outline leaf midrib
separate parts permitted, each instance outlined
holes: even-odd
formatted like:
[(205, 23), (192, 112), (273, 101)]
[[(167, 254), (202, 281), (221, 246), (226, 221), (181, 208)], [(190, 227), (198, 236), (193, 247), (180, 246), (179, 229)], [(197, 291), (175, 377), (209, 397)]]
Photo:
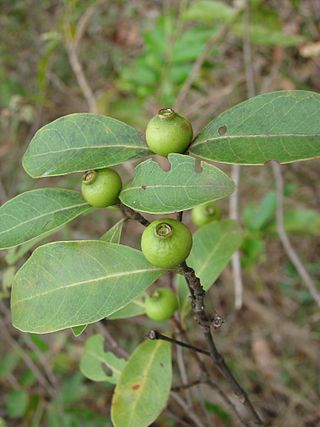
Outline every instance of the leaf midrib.
[(17, 300), (19, 301), (12, 302), (12, 307), (22, 303), (28, 301), (51, 294), (57, 292), (61, 290), (69, 290), (70, 288), (77, 287), (83, 285), (90, 284), (88, 283), (96, 284), (101, 281), (111, 279), (115, 277), (121, 277), (134, 274), (157, 272), (163, 271), (159, 268), (150, 269), (146, 268), (145, 269), (133, 270), (128, 271), (120, 273), (115, 273), (104, 276), (97, 278), (69, 284), (64, 284), (63, 286), (48, 290), (48, 291), (33, 295), (23, 299)]
[[(144, 371), (144, 375), (140, 376), (142, 377), (141, 385), (141, 389), (142, 391), (144, 387), (146, 382), (149, 378), (148, 377), (145, 373), (149, 371), (150, 367), (152, 364), (155, 358), (157, 351), (156, 351), (160, 345), (162, 345), (161, 341), (159, 340), (156, 344), (153, 352), (152, 357), (149, 358), (149, 362), (146, 367)], [(138, 403), (141, 399), (142, 393), (140, 392), (136, 400), (134, 401), (133, 410), (130, 411), (130, 417), (128, 421), (132, 422), (131, 421), (136, 412), (135, 409)], [(130, 424), (131, 423), (127, 424), (130, 425)]]
[(279, 133), (277, 134), (257, 134), (253, 135), (249, 134), (234, 135), (220, 136), (214, 137), (216, 136), (209, 137), (205, 139), (197, 141), (193, 144), (190, 147), (191, 150), (196, 146), (203, 144), (209, 141), (221, 141), (230, 139), (251, 138), (272, 138), (276, 137), (278, 138), (297, 137), (301, 138), (302, 137), (319, 137), (320, 139), (320, 133), (318, 134), (283, 134)]
[(25, 157), (28, 158), (33, 158), (37, 157), (46, 156), (50, 154), (54, 154), (63, 153), (70, 151), (88, 150), (97, 149), (102, 149), (117, 148), (121, 147), (122, 148), (130, 148), (144, 150), (148, 151), (148, 148), (142, 145), (139, 146), (133, 145), (116, 144), (116, 145), (91, 146), (75, 147), (71, 147), (66, 149), (55, 151), (48, 151), (43, 153), (39, 153), (33, 154), (35, 153), (28, 154), (30, 155)]
[(58, 209), (58, 210), (47, 212), (43, 214), (37, 216), (25, 221), (19, 223), (19, 224), (12, 227), (3, 231), (0, 231), (0, 235), (11, 231), (24, 225), (42, 218), (46, 216), (50, 216), (56, 213), (62, 212), (66, 210), (73, 209), (79, 207), (81, 207), (90, 206), (86, 203), (81, 203), (83, 204), (71, 205), (67, 207)]
[[(213, 187), (216, 189), (224, 189), (224, 188), (229, 186), (230, 184), (229, 183), (224, 185), (216, 185), (216, 183), (210, 183), (212, 184), (208, 184), (188, 185), (173, 185), (175, 184), (170, 185), (166, 184), (158, 184), (154, 185), (146, 184), (145, 186), (146, 188), (142, 190), (145, 191), (150, 189), (163, 188), (204, 188), (209, 187), (209, 188)], [(122, 190), (122, 193), (134, 190), (141, 189), (143, 184), (141, 184), (141, 185), (133, 187), (129, 187)]]

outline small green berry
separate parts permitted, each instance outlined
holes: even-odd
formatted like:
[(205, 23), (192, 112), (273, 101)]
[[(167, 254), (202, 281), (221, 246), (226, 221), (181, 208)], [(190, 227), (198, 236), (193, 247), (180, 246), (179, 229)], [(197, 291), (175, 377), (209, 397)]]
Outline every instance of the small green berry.
[(167, 269), (174, 268), (185, 260), (188, 256), (192, 247), (192, 234), (186, 225), (174, 219), (165, 218), (153, 221), (143, 232), (141, 240), (141, 248), (144, 255), (149, 262), (155, 266)]
[(97, 208), (101, 208), (111, 206), (116, 203), (119, 194), (122, 188), (122, 182), (118, 173), (112, 169), (108, 168), (103, 169), (87, 171), (83, 176), (81, 190), (83, 197), (90, 205)]
[(146, 133), (146, 140), (147, 144), (152, 151), (163, 156), (168, 156), (169, 153), (183, 153), (186, 151), (192, 140), (193, 132), (191, 123), (185, 118), (176, 113), (172, 108), (164, 108), (159, 111), (159, 113), (150, 120), (147, 126)]
[(191, 214), (193, 223), (198, 227), (201, 227), (209, 223), (217, 220), (220, 219), (221, 215), (221, 209), (219, 205), (213, 202), (206, 202), (208, 203), (201, 204), (193, 208)]
[(176, 296), (170, 289), (164, 288), (157, 288), (151, 295), (146, 297), (145, 302), (145, 308), (146, 314), (150, 319), (159, 321), (164, 320), (170, 319), (176, 310), (177, 310), (178, 304)]

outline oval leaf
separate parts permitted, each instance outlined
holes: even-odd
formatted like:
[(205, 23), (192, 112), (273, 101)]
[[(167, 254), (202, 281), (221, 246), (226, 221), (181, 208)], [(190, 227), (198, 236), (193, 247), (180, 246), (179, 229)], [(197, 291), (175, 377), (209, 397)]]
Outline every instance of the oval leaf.
[[(80, 369), (83, 375), (93, 381), (108, 381), (109, 383), (116, 384), (120, 375), (120, 374), (126, 363), (124, 359), (119, 358), (111, 352), (104, 352), (104, 338), (100, 335), (94, 335), (87, 340), (85, 344), (84, 352), (81, 359), (80, 365)], [(107, 375), (103, 366), (111, 370), (111, 375)]]
[(207, 125), (197, 137), (190, 148), (190, 152), (202, 158), (227, 163), (233, 163), (250, 165), (261, 164), (271, 160), (275, 160), (281, 163), (287, 163), (314, 158), (320, 156), (320, 94), (306, 91), (278, 91), (257, 96), (237, 105), (221, 114)]
[(115, 390), (112, 401), (111, 415), (114, 427), (148, 427), (159, 415), (165, 407), (168, 399), (172, 381), (171, 352), (171, 345), (167, 342), (159, 340), (155, 341), (146, 341), (139, 345), (129, 359), (121, 373), (117, 384)]
[(42, 236), (68, 222), (90, 209), (90, 206), (85, 202), (80, 194), (75, 191), (56, 188), (42, 188), (23, 193), (12, 199), (0, 207), (0, 249), (13, 247), (29, 241), (37, 237)]
[[(193, 235), (193, 246), (190, 254), (187, 260), (187, 264), (195, 270), (196, 275), (200, 278), (202, 286), (206, 291), (215, 282), (231, 258), (234, 252), (236, 252), (242, 243), (243, 237), (242, 231), (237, 222), (230, 220), (223, 220), (213, 222), (202, 227)], [(190, 311), (190, 305), (188, 288), (183, 275), (177, 275), (177, 283), (179, 291), (179, 299), (181, 312), (184, 315)]]
[(108, 316), (126, 305), (138, 296), (162, 274), (161, 270), (148, 263), (141, 252), (126, 246), (97, 241), (78, 241), (74, 242), (55, 242), (37, 248), (29, 259), (17, 273), (13, 283), (11, 300), (12, 320), (15, 327), (25, 332), (45, 333), (87, 324), (95, 322)]
[(136, 167), (134, 178), (124, 188), (120, 194), (121, 201), (126, 205), (132, 208), (143, 212), (163, 214), (185, 210), (207, 201), (221, 199), (228, 196), (233, 192), (235, 187), (233, 182), (226, 174), (216, 167), (205, 162), (201, 162), (202, 172), (195, 172), (195, 159), (189, 156), (178, 154), (169, 154), (168, 158), (172, 168), (167, 172), (162, 170), (159, 164), (151, 159), (147, 160)]
[(23, 158), (23, 167), (29, 175), (35, 178), (49, 176), (63, 175), (68, 173), (85, 171), (89, 169), (97, 169), (119, 164), (128, 160), (150, 153), (139, 133), (133, 128), (122, 122), (112, 118), (94, 114), (78, 113), (61, 117), (38, 130), (31, 142)]

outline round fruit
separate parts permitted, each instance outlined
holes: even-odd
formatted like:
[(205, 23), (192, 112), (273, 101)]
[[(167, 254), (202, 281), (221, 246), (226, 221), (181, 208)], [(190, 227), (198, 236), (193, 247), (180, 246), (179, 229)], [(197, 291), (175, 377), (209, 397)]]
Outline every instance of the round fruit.
[(176, 113), (172, 108), (164, 108), (159, 111), (159, 113), (150, 120), (147, 126), (146, 133), (146, 140), (147, 144), (152, 151), (163, 156), (167, 156), (170, 153), (183, 153), (186, 151), (192, 140), (193, 132), (191, 123), (185, 118)]
[(149, 262), (155, 266), (167, 269), (174, 268), (185, 260), (188, 256), (192, 247), (192, 235), (189, 229), (182, 223), (174, 219), (165, 218), (154, 221), (144, 230), (141, 240), (141, 248), (144, 255)]
[(201, 204), (192, 209), (192, 220), (195, 225), (199, 227), (201, 227), (209, 223), (219, 219), (221, 216), (221, 209), (219, 205), (213, 202), (206, 202), (208, 203)]
[(157, 288), (152, 294), (145, 299), (145, 308), (146, 314), (150, 319), (159, 321), (169, 319), (173, 315), (176, 310), (178, 306), (176, 295), (170, 289), (164, 288)]
[(90, 205), (97, 208), (101, 208), (105, 207), (110, 206), (116, 203), (117, 199), (122, 187), (122, 182), (120, 177), (117, 172), (108, 168), (103, 169), (87, 171), (84, 175), (82, 181), (81, 191), (84, 198)]

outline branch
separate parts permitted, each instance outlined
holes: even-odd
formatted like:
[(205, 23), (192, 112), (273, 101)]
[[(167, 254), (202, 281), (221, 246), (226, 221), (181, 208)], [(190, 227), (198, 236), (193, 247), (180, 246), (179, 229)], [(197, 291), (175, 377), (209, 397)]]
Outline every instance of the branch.
[(228, 382), (234, 393), (243, 404), (249, 412), (256, 425), (263, 425), (263, 422), (250, 401), (246, 393), (242, 388), (233, 375), (226, 364), (223, 357), (218, 350), (213, 339), (210, 328), (210, 322), (205, 312), (204, 300), (205, 292), (201, 284), (199, 279), (192, 268), (188, 267), (185, 262), (180, 265), (188, 285), (191, 296), (191, 305), (194, 313), (201, 328), (209, 349), (211, 358), (219, 371)]
[(146, 337), (151, 340), (162, 340), (170, 342), (182, 347), (187, 348), (192, 351), (196, 351), (196, 352), (210, 356), (210, 354), (208, 351), (201, 349), (189, 344), (182, 342), (182, 341), (171, 338), (164, 335), (155, 330), (150, 330)]
[[(243, 304), (243, 284), (241, 267), (240, 256), (240, 252), (238, 251), (234, 253), (231, 259), (232, 272), (233, 276), (234, 287), (235, 309), (240, 310)], [(239, 222), (239, 194), (240, 170), (240, 165), (232, 165), (231, 173), (231, 177), (234, 182), (236, 186), (234, 193), (230, 196), (229, 211), (229, 218)]]
[(205, 427), (201, 421), (196, 415), (196, 414), (190, 411), (187, 404), (177, 393), (173, 392), (171, 394), (174, 399), (178, 404), (185, 412), (189, 419), (191, 419), (197, 427)]
[(6, 325), (0, 318), (0, 330), (3, 337), (7, 342), (19, 355), (26, 365), (36, 377), (39, 383), (46, 391), (52, 399), (56, 395), (56, 391), (54, 387), (50, 383), (37, 366), (27, 352), (20, 347), (11, 336), (7, 330)]
[(136, 220), (136, 221), (140, 222), (143, 226), (147, 227), (150, 223), (145, 217), (138, 212), (131, 208), (127, 206), (120, 202), (118, 205), (124, 216), (130, 219)]
[(85, 75), (83, 68), (78, 56), (78, 47), (81, 39), (85, 31), (85, 28), (89, 21), (96, 8), (96, 5), (89, 7), (80, 19), (77, 28), (75, 36), (73, 36), (70, 28), (70, 24), (65, 24), (66, 41), (65, 42), (68, 54), (69, 62), (78, 82), (80, 88), (85, 98), (88, 105), (89, 111), (92, 113), (97, 113), (98, 111), (97, 104), (92, 90)]
[[(218, 352), (211, 333), (210, 326), (211, 321), (208, 318), (205, 312), (204, 300), (205, 292), (201, 284), (200, 280), (195, 274), (194, 270), (184, 262), (180, 266), (181, 270), (187, 282), (192, 301), (191, 306), (201, 328), (209, 348), (209, 352), (195, 347), (185, 343), (179, 342), (176, 339), (175, 342), (194, 351), (200, 352), (210, 356), (219, 371), (228, 382), (235, 394), (247, 409), (256, 425), (263, 426), (264, 424), (260, 417), (254, 408), (247, 395), (233, 375), (226, 364), (222, 355)], [(142, 215), (130, 208), (129, 209), (129, 213), (142, 224), (147, 223), (149, 226), (149, 222)], [(149, 333), (148, 338), (153, 339), (163, 339), (172, 342), (172, 339), (152, 330)], [(126, 214), (127, 207), (120, 202), (119, 207)]]
[(278, 162), (274, 161), (271, 161), (271, 164), (275, 180), (277, 201), (276, 219), (277, 229), (279, 236), (285, 251), (287, 254), (290, 260), (296, 269), (302, 280), (312, 296), (318, 305), (320, 306), (320, 295), (316, 288), (314, 283), (308, 272), (304, 266), (297, 253), (292, 245), (288, 236), (285, 230), (284, 223), (284, 199), (283, 201), (284, 184), (280, 166)]
[[(252, 64), (252, 57), (249, 33), (249, 5), (248, 0), (246, 0), (245, 5), (243, 23), (244, 28), (243, 45), (243, 57), (245, 69), (247, 92), (249, 98), (255, 96), (254, 75)], [(235, 309), (240, 310), (243, 304), (243, 284), (241, 267), (240, 254), (238, 250), (233, 256), (231, 260), (233, 278), (234, 282), (235, 302)], [(230, 198), (229, 213), (230, 219), (233, 219), (239, 222), (239, 194), (240, 172), (240, 165), (233, 165), (231, 171), (231, 177), (236, 185), (236, 189)]]

